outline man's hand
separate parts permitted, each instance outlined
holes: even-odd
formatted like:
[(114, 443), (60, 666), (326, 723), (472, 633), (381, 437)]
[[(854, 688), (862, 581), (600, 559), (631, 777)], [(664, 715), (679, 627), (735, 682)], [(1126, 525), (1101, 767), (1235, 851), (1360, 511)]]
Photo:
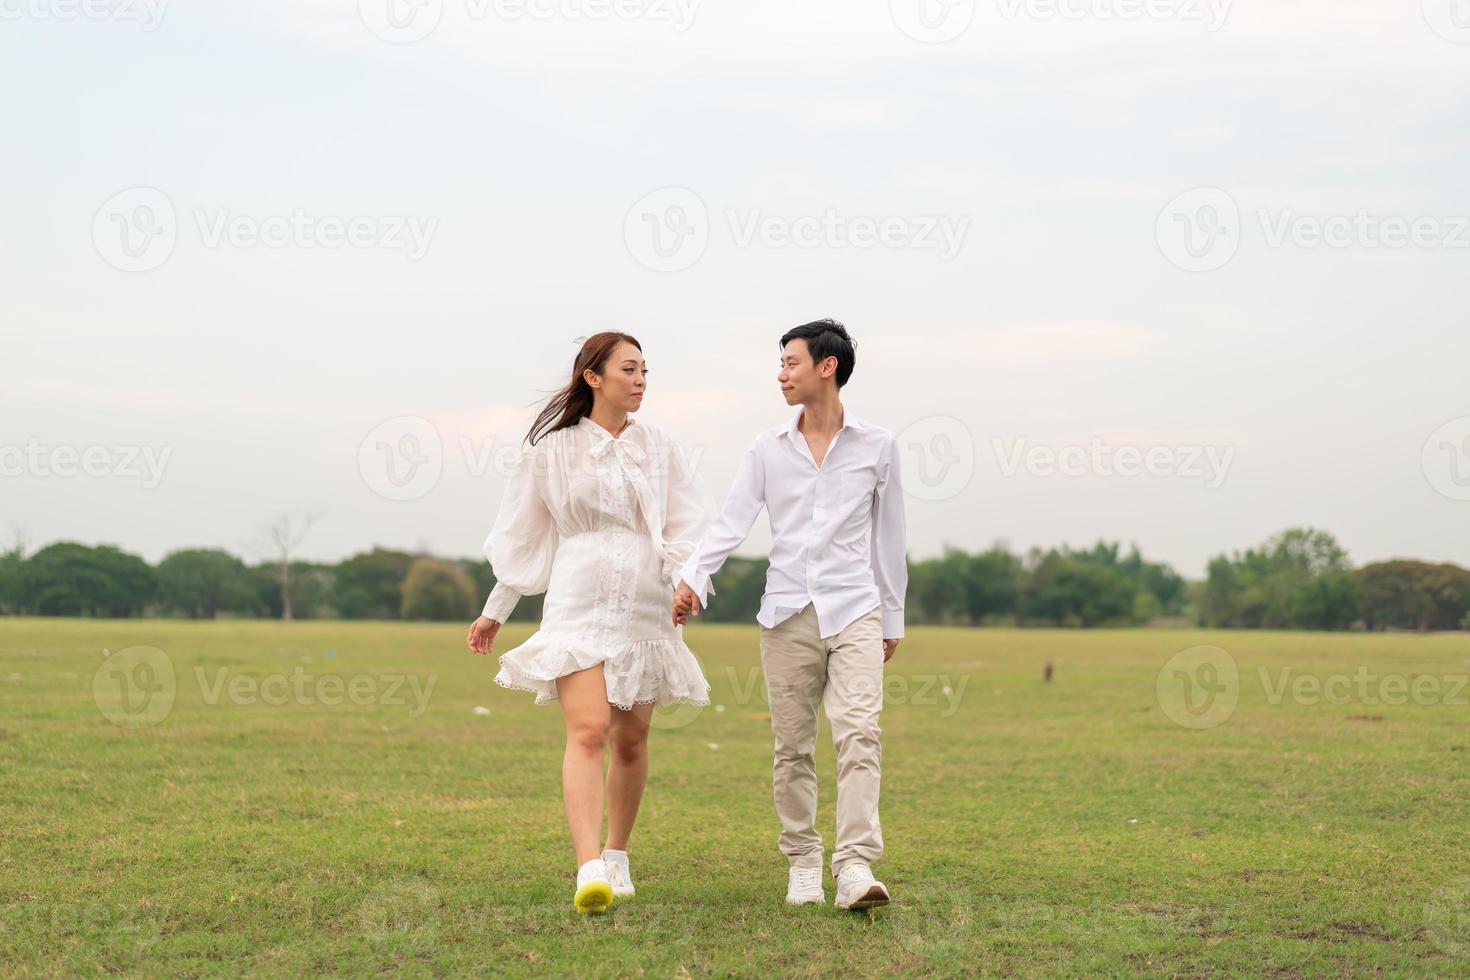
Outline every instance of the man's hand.
[(895, 654), (900, 641), (899, 639), (884, 639), (884, 662), (887, 663)]
[(698, 597), (687, 583), (681, 580), (673, 598), (673, 606), (672, 619), (675, 626), (686, 624), (690, 615), (698, 616), (700, 609)]
[(481, 616), (470, 626), (467, 642), (469, 651), (485, 655), (489, 654), (493, 647), (493, 642), (502, 624), (498, 621)]

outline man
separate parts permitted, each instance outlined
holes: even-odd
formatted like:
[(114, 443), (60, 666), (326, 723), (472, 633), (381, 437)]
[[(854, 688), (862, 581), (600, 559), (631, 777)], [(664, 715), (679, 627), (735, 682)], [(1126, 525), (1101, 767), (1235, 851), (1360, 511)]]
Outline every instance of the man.
[(746, 454), (720, 515), (681, 570), (673, 605), (674, 622), (683, 623), (707, 604), (711, 577), (744, 540), (763, 506), (768, 510), (773, 541), (766, 587), (760, 610), (762, 664), (769, 694), (774, 745), (773, 791), (782, 830), (778, 845), (789, 861), (788, 903), (824, 902), (822, 837), (815, 827), (817, 784), (814, 756), (819, 703), (825, 704), (837, 755), (837, 839), (831, 862), (839, 908), (862, 909), (888, 904), (890, 894), (869, 867), (884, 852), (878, 813), (881, 753), (879, 720), (885, 663), (894, 655), (903, 632), (907, 579), (903, 501), (899, 454), (893, 433), (847, 413), (838, 395), (855, 367), (854, 343), (841, 323), (823, 320), (792, 329), (781, 338), (780, 385), (788, 405), (801, 406), (795, 418), (760, 435)]

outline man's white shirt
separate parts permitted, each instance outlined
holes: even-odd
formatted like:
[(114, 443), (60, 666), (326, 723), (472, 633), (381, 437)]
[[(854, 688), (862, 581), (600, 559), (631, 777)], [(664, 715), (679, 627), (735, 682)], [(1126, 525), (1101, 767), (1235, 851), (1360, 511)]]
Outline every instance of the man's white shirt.
[(720, 514), (679, 574), (706, 607), (711, 577), (745, 539), (763, 507), (768, 511), (773, 541), (765, 591), (757, 619), (769, 629), (814, 603), (821, 635), (830, 638), (875, 607), (880, 608), (884, 639), (896, 639), (904, 636), (904, 600), (907, 588), (906, 533), (900, 457), (895, 436), (889, 430), (860, 420), (844, 408), (844, 419), (819, 468), (798, 425), (802, 413), (760, 435), (746, 454)]

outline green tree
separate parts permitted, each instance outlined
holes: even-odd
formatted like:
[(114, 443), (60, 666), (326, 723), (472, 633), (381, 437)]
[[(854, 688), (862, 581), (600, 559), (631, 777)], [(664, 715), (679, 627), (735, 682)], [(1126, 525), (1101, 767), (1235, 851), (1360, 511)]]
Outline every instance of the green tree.
[(1022, 559), (1008, 551), (1004, 544), (998, 542), (985, 552), (968, 557), (964, 565), (964, 605), (969, 624), (979, 624), (992, 619), (1012, 619), (1017, 615), (1025, 574)]
[(402, 586), (414, 561), (414, 555), (375, 547), (371, 552), (350, 557), (337, 565), (331, 602), (344, 619), (396, 619), (400, 617), (403, 603)]
[(710, 609), (701, 611), (701, 619), (712, 622), (748, 622), (754, 619), (759, 610), (764, 592), (769, 564), (768, 558), (747, 558), (735, 556), (728, 559), (719, 572), (713, 577), (712, 588), (716, 591), (710, 600)]
[(946, 546), (940, 558), (927, 560), (911, 567), (907, 602), (916, 607), (921, 621), (938, 624), (964, 622), (966, 618), (966, 577), (968, 557), (963, 551)]
[(40, 550), (25, 563), (21, 575), (21, 603), (37, 615), (126, 617), (140, 615), (156, 596), (157, 582), (155, 572), (143, 559), (112, 546), (90, 547), (72, 542), (58, 542)]
[(1416, 561), (1398, 560), (1371, 564), (1353, 573), (1361, 591), (1360, 614), (1370, 629), (1390, 627), (1423, 631), (1457, 629), (1470, 611), (1470, 571), (1452, 564), (1432, 564)]
[(1213, 627), (1343, 629), (1356, 621), (1359, 584), (1351, 573), (1347, 554), (1330, 534), (1313, 528), (1291, 529), (1275, 536), (1262, 547), (1235, 553), (1233, 557), (1218, 556), (1210, 562), (1199, 611), (1200, 622)]
[(443, 621), (470, 618), (482, 600), (478, 598), (474, 581), (464, 569), (451, 562), (422, 557), (413, 562), (402, 587), (402, 618), (406, 620), (424, 620)]
[(0, 556), (0, 614), (15, 614), (23, 612), (25, 607), (22, 592), (25, 563), (24, 547), (18, 544)]
[(263, 608), (253, 586), (249, 571), (241, 560), (223, 551), (211, 549), (183, 549), (167, 555), (157, 568), (160, 604), (164, 610), (183, 614), (191, 618), (213, 619), (220, 610), (256, 614)]
[(1198, 605), (1198, 613), (1201, 624), (1214, 628), (1231, 625), (1236, 613), (1236, 598), (1241, 588), (1236, 571), (1236, 563), (1226, 556), (1222, 555), (1211, 560), (1207, 567), (1207, 575), (1201, 589)]
[(1125, 623), (1131, 620), (1135, 598), (1133, 585), (1121, 570), (1108, 563), (1106, 554), (1054, 550), (1044, 553), (1034, 549), (1029, 560), (1029, 576), (1021, 599), (1022, 615), (1028, 621), (1058, 626), (1083, 627)]

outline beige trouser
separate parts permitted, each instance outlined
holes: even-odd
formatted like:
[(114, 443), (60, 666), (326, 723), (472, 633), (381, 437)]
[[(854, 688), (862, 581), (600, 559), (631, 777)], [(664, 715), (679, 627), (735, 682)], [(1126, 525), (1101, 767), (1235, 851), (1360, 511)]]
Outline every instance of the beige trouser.
[(879, 716), (882, 704), (884, 663), (881, 615), (877, 607), (832, 637), (821, 639), (815, 607), (810, 603), (800, 612), (761, 633), (761, 656), (770, 701), (774, 748), (773, 785), (775, 807), (782, 826), (778, 845), (793, 866), (821, 867), (823, 859), (822, 837), (815, 828), (818, 788), (814, 758), (819, 704), (825, 704), (837, 758), (837, 837), (831, 865), (834, 877), (851, 861), (870, 863), (882, 857), (883, 844), (878, 814), (881, 754)]

